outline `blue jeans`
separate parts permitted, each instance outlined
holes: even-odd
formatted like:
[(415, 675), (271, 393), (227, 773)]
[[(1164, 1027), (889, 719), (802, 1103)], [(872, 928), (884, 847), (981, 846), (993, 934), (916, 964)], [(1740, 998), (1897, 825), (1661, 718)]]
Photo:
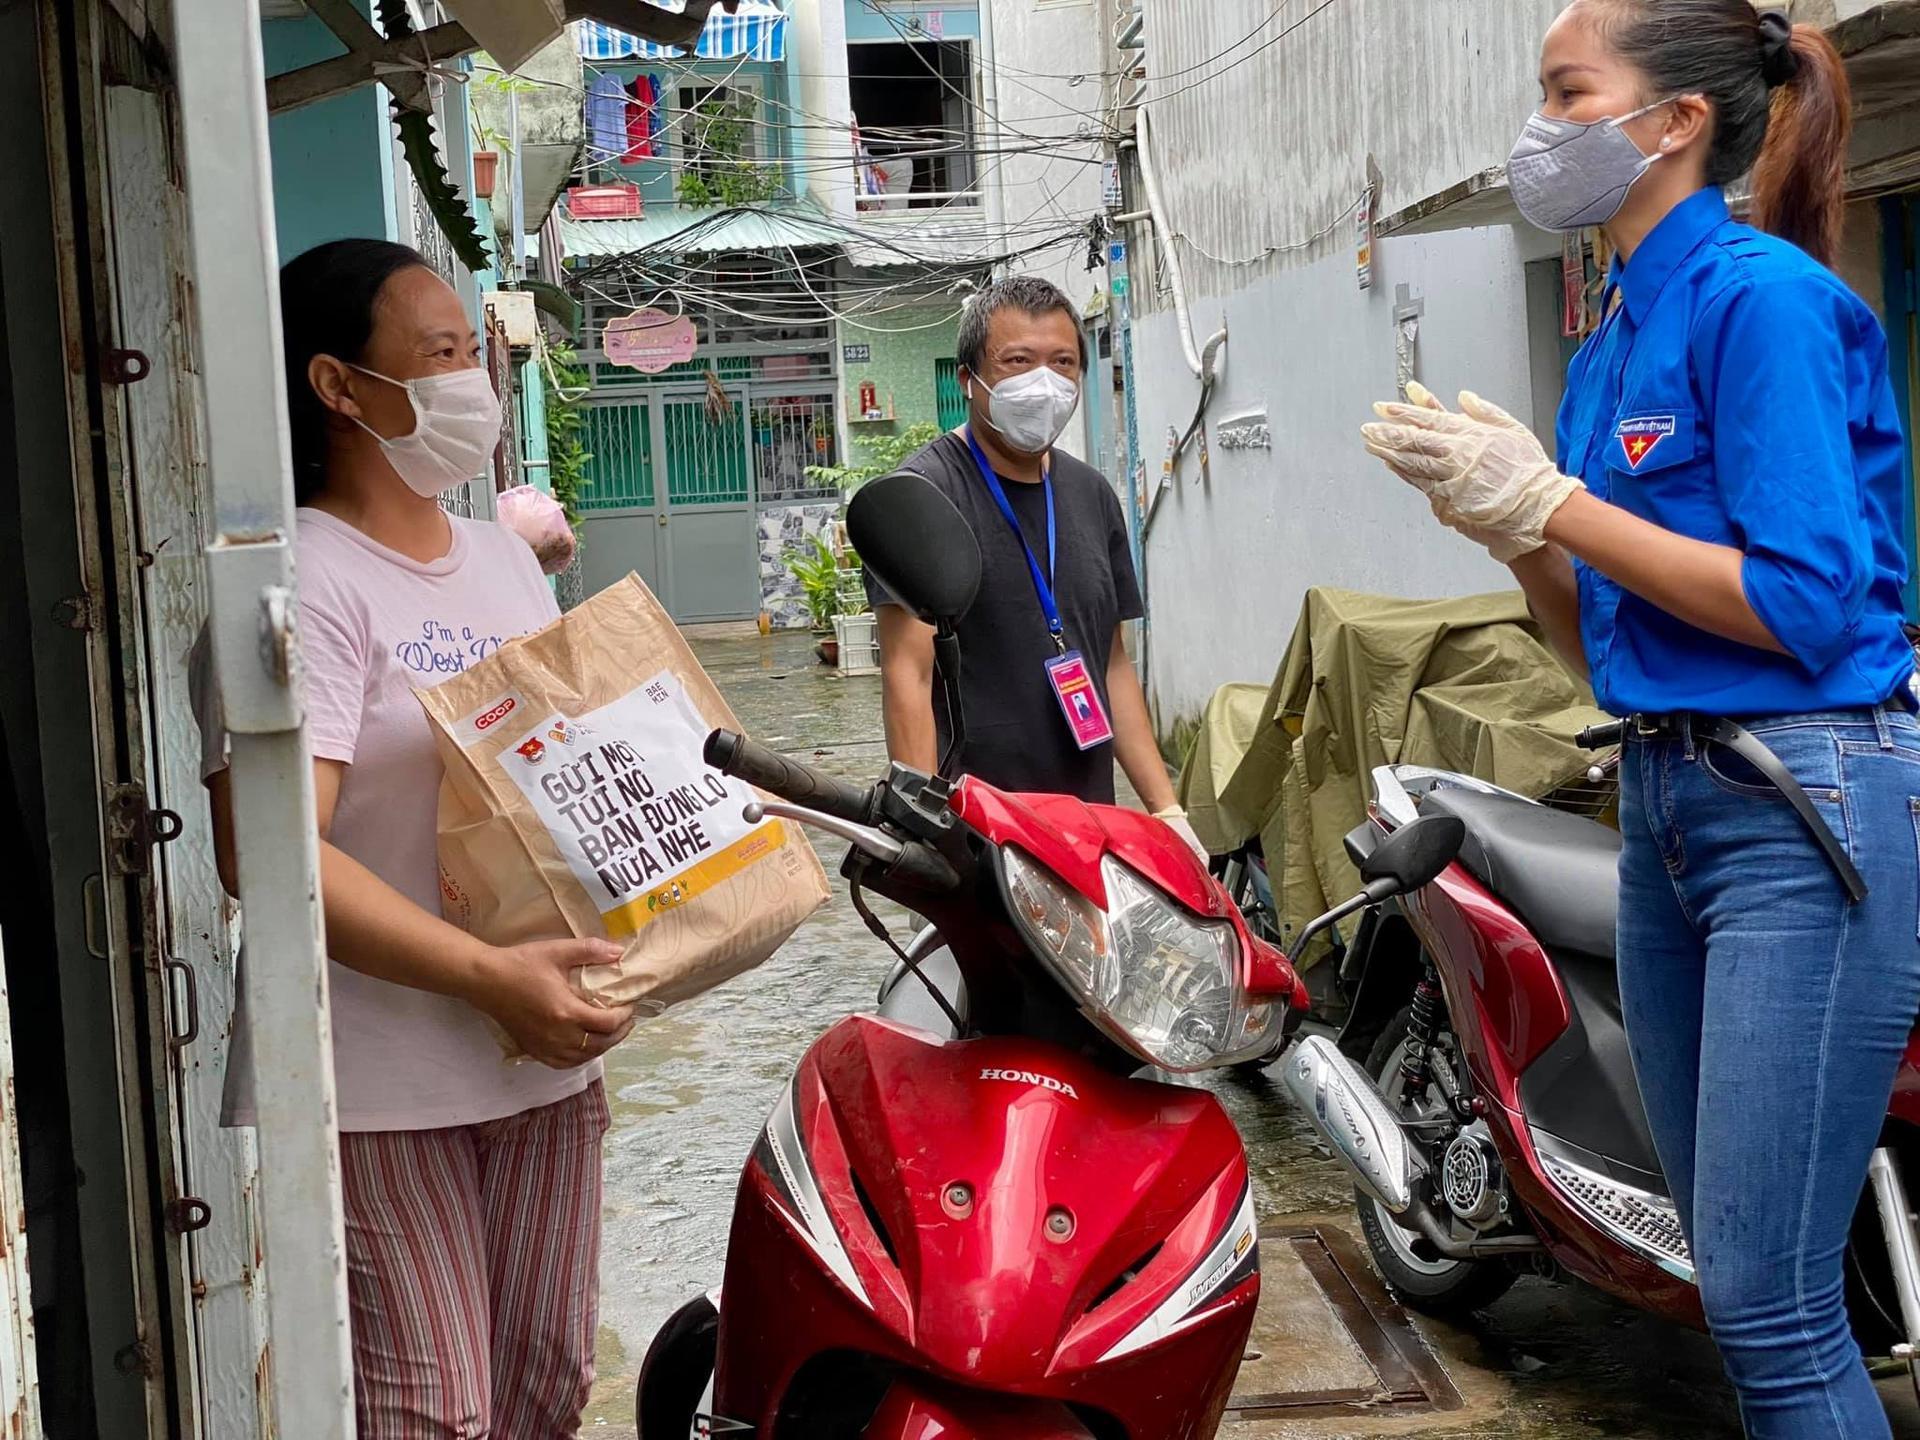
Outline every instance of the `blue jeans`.
[(1889, 1427), (1849, 1329), (1843, 1286), (1843, 1252), (1920, 992), (1920, 726), (1906, 714), (1854, 711), (1770, 718), (1746, 723), (1798, 779), (1867, 882), (1869, 897), (1852, 905), (1826, 858), (1783, 798), (1731, 752), (1675, 737), (1630, 737), (1622, 757), (1619, 974), (1626, 1027), (1657, 1150), (1694, 1255), (1706, 1314), (1752, 1437), (1888, 1437)]

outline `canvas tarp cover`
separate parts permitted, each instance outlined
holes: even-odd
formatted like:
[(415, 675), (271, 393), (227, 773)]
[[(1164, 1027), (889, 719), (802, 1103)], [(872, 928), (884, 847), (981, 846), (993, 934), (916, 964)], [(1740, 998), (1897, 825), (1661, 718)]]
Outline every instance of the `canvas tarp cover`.
[(1437, 601), (1414, 601), (1320, 587), (1310, 591), (1272, 686), (1227, 685), (1211, 701), (1181, 779), (1181, 799), (1208, 848), (1223, 854), (1260, 835), (1286, 934), (1359, 888), (1358, 875), (1343, 849), (1343, 837), (1365, 817), (1374, 767), (1412, 763), (1471, 774), (1534, 798), (1581, 779), (1595, 758), (1572, 743), (1574, 733), (1607, 718), (1593, 706), (1591, 692), (1555, 658), (1517, 591)]

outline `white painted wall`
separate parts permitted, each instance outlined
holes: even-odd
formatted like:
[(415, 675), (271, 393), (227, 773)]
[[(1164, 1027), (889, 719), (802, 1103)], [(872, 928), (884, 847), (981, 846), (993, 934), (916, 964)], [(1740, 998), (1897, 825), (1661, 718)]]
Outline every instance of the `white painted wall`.
[[(1088, 223), (1101, 209), (1101, 144), (1071, 142), (1078, 129), (1103, 124), (1110, 0), (980, 0), (990, 13), (995, 65), (995, 102), (1005, 147), (1028, 144), (1021, 136), (1064, 137), (1055, 153), (1006, 156), (993, 170), (1010, 249), (1020, 249), (1047, 232)], [(1015, 267), (1054, 280), (1083, 312), (1106, 285), (1106, 270), (1087, 270), (1085, 244), (1046, 252)], [(1087, 428), (1092, 409), (1084, 405), (1060, 445), (1081, 456), (1093, 453)], [(1109, 424), (1110, 404), (1099, 411), (1101, 423)]]
[[(1373, 289), (1358, 290), (1350, 245), (1223, 297), (1196, 298), (1195, 307), (1210, 329), (1224, 312), (1231, 333), (1211, 420), (1264, 409), (1273, 432), (1273, 450), (1212, 450), (1210, 487), (1191, 452), (1162, 496), (1149, 531), (1146, 552), (1151, 620), (1150, 685), (1163, 731), (1178, 719), (1196, 717), (1214, 688), (1231, 681), (1267, 682), (1277, 670), (1307, 588), (1326, 585), (1412, 597), (1457, 595), (1511, 587), (1511, 577), (1479, 548), (1435, 523), (1424, 500), (1364, 452), (1357, 437), (1375, 399), (1391, 398), (1395, 387), (1394, 296), (1399, 283), (1424, 302), (1417, 347), (1418, 377), (1445, 396), (1469, 387), (1526, 415), (1531, 401), (1522, 244), (1515, 232), (1501, 227), (1384, 242), (1375, 248)], [(1170, 311), (1141, 318), (1136, 337), (1140, 430), (1151, 480), (1158, 472), (1169, 428), (1189, 421), (1199, 390), (1184, 362)]]
[[(844, 3), (839, 0), (813, 0), (788, 7), (788, 63), (801, 115), (785, 115), (783, 120), (815, 127), (802, 132), (798, 147), (803, 158), (801, 179), (810, 198), (836, 217), (850, 221), (855, 215), (855, 183), (851, 131), (853, 114), (850, 96)], [(822, 162), (829, 156), (836, 160), (845, 156), (845, 169), (832, 168)], [(844, 132), (821, 127), (846, 126)]]

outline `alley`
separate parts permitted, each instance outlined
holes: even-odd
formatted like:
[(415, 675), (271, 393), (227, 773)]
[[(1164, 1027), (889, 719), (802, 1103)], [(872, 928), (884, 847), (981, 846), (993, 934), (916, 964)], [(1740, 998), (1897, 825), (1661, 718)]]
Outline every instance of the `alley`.
[[(610, 1439), (631, 1435), (633, 1385), (649, 1339), (671, 1310), (721, 1279), (730, 1206), (741, 1166), (776, 1092), (815, 1035), (842, 1013), (871, 1006), (886, 966), (879, 948), (854, 916), (836, 879), (834, 902), (763, 968), (643, 1028), (608, 1060), (614, 1123), (608, 1150), (599, 1383), (585, 1433)], [(1468, 1329), (1418, 1323), (1460, 1396), (1461, 1408), (1442, 1414), (1383, 1403), (1375, 1416), (1317, 1414), (1296, 1402), (1229, 1427), (1227, 1435), (1315, 1440), (1366, 1435), (1505, 1437), (1667, 1436), (1738, 1437), (1739, 1429), (1710, 1344), (1571, 1285), (1528, 1279)], [(849, 779), (872, 779), (885, 763), (875, 678), (843, 680), (813, 662), (805, 635), (701, 639), (695, 648), (751, 733)], [(1264, 1315), (1238, 1390), (1247, 1396), (1382, 1388), (1289, 1243), (1265, 1245)], [(1270, 1080), (1229, 1077), (1211, 1083), (1245, 1137), (1268, 1235), (1328, 1226), (1357, 1238), (1347, 1184)], [(1920, 1433), (1904, 1377), (1881, 1385), (1907, 1436)], [(820, 846), (831, 869), (842, 856), (837, 841)]]

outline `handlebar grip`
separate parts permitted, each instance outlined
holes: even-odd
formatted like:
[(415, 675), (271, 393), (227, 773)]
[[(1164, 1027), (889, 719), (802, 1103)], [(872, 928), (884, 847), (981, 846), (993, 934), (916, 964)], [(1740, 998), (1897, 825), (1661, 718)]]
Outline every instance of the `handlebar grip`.
[(1585, 728), (1574, 737), (1574, 742), (1580, 749), (1597, 750), (1620, 744), (1624, 738), (1626, 726), (1624, 721), (1614, 721), (1609, 723)]
[(854, 823), (866, 822), (871, 794), (728, 730), (716, 730), (709, 735), (703, 752), (709, 766), (791, 803)]

